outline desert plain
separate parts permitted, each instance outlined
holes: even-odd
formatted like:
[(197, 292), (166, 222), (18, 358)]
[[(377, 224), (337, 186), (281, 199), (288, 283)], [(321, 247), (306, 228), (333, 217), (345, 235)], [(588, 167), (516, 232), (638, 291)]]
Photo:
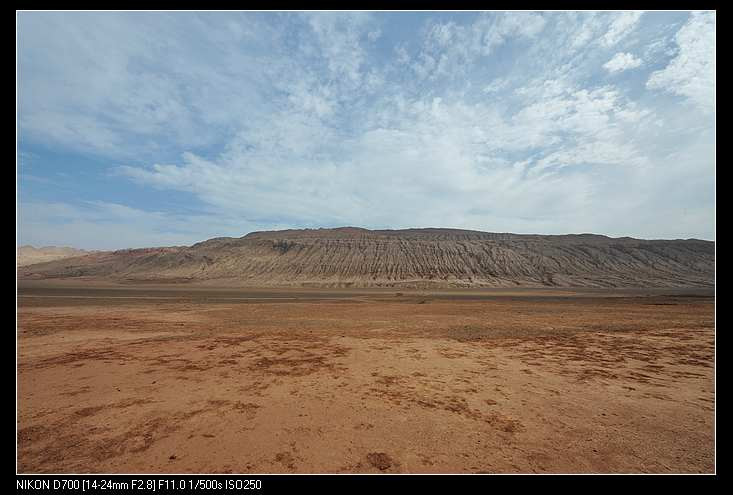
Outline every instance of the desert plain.
[(477, 289), (473, 290), (325, 289), (257, 289), (204, 287), (191, 284), (104, 284), (81, 280), (19, 280), (17, 320), (17, 469), (23, 473), (709, 473), (715, 471), (714, 289)]

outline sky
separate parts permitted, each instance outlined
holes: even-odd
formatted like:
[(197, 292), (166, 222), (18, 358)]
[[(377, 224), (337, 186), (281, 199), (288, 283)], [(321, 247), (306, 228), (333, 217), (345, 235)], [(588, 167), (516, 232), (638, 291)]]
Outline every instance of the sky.
[(587, 233), (644, 238), (715, 238), (715, 132), (716, 12), (19, 12), (17, 19), (17, 118), (18, 244), (74, 246), (91, 250), (190, 244), (214, 237), (241, 237), (250, 231), (347, 226), (370, 228), (450, 227), (495, 232), (551, 234)]

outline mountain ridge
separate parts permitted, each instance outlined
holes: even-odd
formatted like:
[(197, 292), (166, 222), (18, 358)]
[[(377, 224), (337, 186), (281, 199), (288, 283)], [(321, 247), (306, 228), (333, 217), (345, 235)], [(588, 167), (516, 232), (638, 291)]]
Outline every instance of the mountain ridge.
[(357, 227), (342, 227), (330, 229), (297, 229), (251, 232), (239, 238), (217, 237), (188, 246), (147, 248), (100, 252), (23, 267), (18, 274), (22, 278), (101, 278), (125, 281), (198, 281), (257, 286), (396, 287), (532, 287), (545, 286), (568, 287), (708, 287), (714, 284), (714, 241), (692, 239), (648, 240), (627, 237), (615, 238), (594, 234), (549, 235), (498, 233), (459, 229), (433, 228), (390, 230), (370, 230)]
[(29, 245), (22, 245), (16, 249), (16, 266), (24, 266), (51, 261), (83, 255), (92, 252), (85, 250), (69, 247), (50, 246), (36, 247)]

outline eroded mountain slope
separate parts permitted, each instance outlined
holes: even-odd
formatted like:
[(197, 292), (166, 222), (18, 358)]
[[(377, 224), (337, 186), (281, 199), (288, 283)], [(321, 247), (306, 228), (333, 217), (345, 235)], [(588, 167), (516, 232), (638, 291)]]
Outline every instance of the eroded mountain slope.
[(629, 238), (611, 238), (591, 234), (551, 236), (507, 234), (449, 229), (415, 229), (388, 231), (373, 231), (351, 227), (336, 229), (294, 230), (251, 233), (241, 238), (215, 238), (192, 246), (139, 249), (100, 253), (21, 268), (21, 277), (28, 278), (94, 277), (119, 280), (178, 281), (214, 281), (253, 286), (394, 286), (434, 287), (469, 286), (505, 287), (520, 286), (601, 287), (677, 287), (712, 286), (714, 281), (714, 242), (698, 240), (641, 240)]

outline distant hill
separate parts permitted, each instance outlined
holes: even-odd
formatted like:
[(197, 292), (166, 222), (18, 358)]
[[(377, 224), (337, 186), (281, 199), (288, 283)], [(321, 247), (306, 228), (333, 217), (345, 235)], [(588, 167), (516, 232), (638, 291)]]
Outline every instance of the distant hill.
[(247, 286), (394, 287), (535, 287), (546, 286), (569, 287), (708, 287), (714, 284), (714, 242), (699, 240), (644, 240), (588, 234), (568, 235), (526, 235), (451, 229), (370, 230), (352, 227), (338, 228), (253, 232), (241, 238), (215, 238), (191, 246), (138, 249), (94, 253), (22, 267), (21, 278), (55, 278), (86, 277), (122, 281), (188, 282), (195, 281)]
[(60, 247), (50, 246), (38, 248), (29, 245), (25, 245), (17, 248), (17, 266), (24, 266), (84, 255), (90, 253), (88, 251), (67, 247)]

